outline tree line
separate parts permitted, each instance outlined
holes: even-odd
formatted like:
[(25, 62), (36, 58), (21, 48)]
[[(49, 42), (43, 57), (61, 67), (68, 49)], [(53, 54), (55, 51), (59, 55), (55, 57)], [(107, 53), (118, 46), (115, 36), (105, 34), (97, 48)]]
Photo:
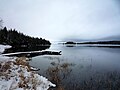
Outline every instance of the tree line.
[(97, 41), (95, 42), (86, 42), (76, 43), (79, 44), (115, 44), (120, 45), (120, 41)]
[(37, 38), (31, 37), (22, 33), (15, 30), (16, 29), (12, 29), (8, 30), (5, 26), (4, 28), (1, 28), (0, 31), (0, 44), (7, 44), (12, 46), (13, 47), (29, 47), (42, 46), (46, 46), (44, 45), (49, 46), (51, 45), (50, 41), (40, 38)]

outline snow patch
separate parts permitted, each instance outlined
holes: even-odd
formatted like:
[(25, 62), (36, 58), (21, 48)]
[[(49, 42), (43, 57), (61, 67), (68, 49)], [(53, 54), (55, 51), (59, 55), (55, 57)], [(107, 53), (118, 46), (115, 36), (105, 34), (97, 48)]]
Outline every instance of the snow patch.
[(48, 79), (44, 77), (39, 75), (34, 71), (30, 71), (29, 67), (30, 69), (30, 67), (23, 65), (18, 65), (20, 64), (15, 61), (11, 60), (12, 61), (0, 62), (0, 90), (46, 90), (50, 87), (52, 87), (50, 86), (54, 87), (57, 85), (50, 83), (52, 82), (48, 81)]
[[(0, 56), (0, 90), (46, 90), (50, 87), (54, 87), (57, 86), (49, 81), (48, 80), (48, 79), (42, 76), (37, 74), (34, 70), (36, 69), (34, 68), (33, 68), (30, 66), (29, 65), (27, 62), (27, 58), (24, 57), (20, 58), (12, 58), (1, 55)], [(2, 53), (6, 48), (10, 48), (12, 46), (6, 45), (0, 45), (0, 53)]]
[(4, 52), (5, 49), (10, 48), (12, 47), (9, 45), (0, 45), (0, 53)]

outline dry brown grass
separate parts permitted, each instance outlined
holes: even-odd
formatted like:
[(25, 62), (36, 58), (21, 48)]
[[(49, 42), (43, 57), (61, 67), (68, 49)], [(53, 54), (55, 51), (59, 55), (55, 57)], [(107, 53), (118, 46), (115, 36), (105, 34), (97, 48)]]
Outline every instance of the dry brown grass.
[(18, 83), (18, 87), (20, 88), (24, 88), (24, 90), (27, 90), (25, 89), (29, 90), (29, 85), (28, 84), (30, 81), (31, 80), (32, 85), (33, 83), (33, 90), (36, 90), (36, 79), (35, 81), (34, 76), (35, 72), (31, 71), (31, 67), (27, 61), (27, 58), (25, 57), (20, 57), (18, 58), (14, 61), (12, 61), (0, 62), (0, 77), (1, 77), (6, 80), (9, 80), (11, 76), (9, 75), (11, 71), (12, 67), (10, 66), (13, 65), (13, 64), (21, 67), (22, 68), (26, 68), (28, 72), (31, 72), (31, 76), (26, 78), (24, 75), (24, 72), (20, 71), (19, 70), (19, 75), (20, 81)]
[(25, 57), (19, 57), (19, 59), (18, 57), (14, 63), (16, 65), (21, 65), (23, 67), (27, 67), (27, 71), (31, 71), (31, 67), (27, 61), (27, 58)]

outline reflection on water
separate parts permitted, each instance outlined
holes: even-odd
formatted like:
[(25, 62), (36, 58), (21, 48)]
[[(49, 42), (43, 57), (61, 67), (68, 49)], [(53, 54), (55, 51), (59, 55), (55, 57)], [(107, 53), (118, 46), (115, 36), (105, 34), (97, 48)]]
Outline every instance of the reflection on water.
[(47, 45), (45, 46), (39, 46), (27, 47), (15, 47), (17, 48), (14, 47), (6, 49), (5, 50), (3, 53), (9, 53), (20, 52), (33, 51), (44, 50), (49, 48), (51, 46)]
[(59, 60), (56, 62), (51, 62), (51, 64), (52, 66), (47, 69), (46, 73), (50, 80), (58, 86), (54, 89), (57, 90), (64, 90), (64, 85), (62, 83), (63, 80), (69, 77), (70, 72), (71, 74), (72, 69), (69, 67), (74, 65), (71, 63), (72, 64), (68, 63), (61, 63), (61, 61)]
[(62, 55), (60, 56), (39, 56), (32, 59), (32, 61), (30, 61), (30, 64), (35, 67), (40, 68), (39, 74), (41, 74), (46, 77), (58, 86), (55, 88), (51, 88), (50, 90), (91, 90), (116, 90), (120, 89), (120, 48), (107, 48), (89, 47), (82, 47), (78, 46), (74, 47), (68, 47), (57, 45), (55, 45), (51, 47), (50, 50), (60, 50), (62, 51)]

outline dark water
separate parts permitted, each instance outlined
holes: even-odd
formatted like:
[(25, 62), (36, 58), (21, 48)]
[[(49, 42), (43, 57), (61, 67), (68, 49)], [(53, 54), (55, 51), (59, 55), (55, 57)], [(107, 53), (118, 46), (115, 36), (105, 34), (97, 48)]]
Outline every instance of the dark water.
[(56, 88), (52, 88), (49, 90), (120, 90), (120, 48), (111, 48), (87, 47), (79, 46), (71, 47), (67, 47), (63, 45), (51, 45), (53, 46), (49, 49), (51, 50), (58, 51), (62, 50), (62, 55), (58, 56), (39, 56), (32, 58), (32, 61), (30, 61), (30, 65), (31, 65), (40, 69), (40, 71), (38, 71), (39, 74), (44, 76), (48, 78), (51, 82), (55, 83), (57, 86)]
[(6, 49), (5, 50), (3, 53), (9, 53), (22, 52), (32, 51), (45, 50), (50, 48), (50, 45), (45, 45), (47, 46), (39, 46), (25, 47), (14, 47)]

